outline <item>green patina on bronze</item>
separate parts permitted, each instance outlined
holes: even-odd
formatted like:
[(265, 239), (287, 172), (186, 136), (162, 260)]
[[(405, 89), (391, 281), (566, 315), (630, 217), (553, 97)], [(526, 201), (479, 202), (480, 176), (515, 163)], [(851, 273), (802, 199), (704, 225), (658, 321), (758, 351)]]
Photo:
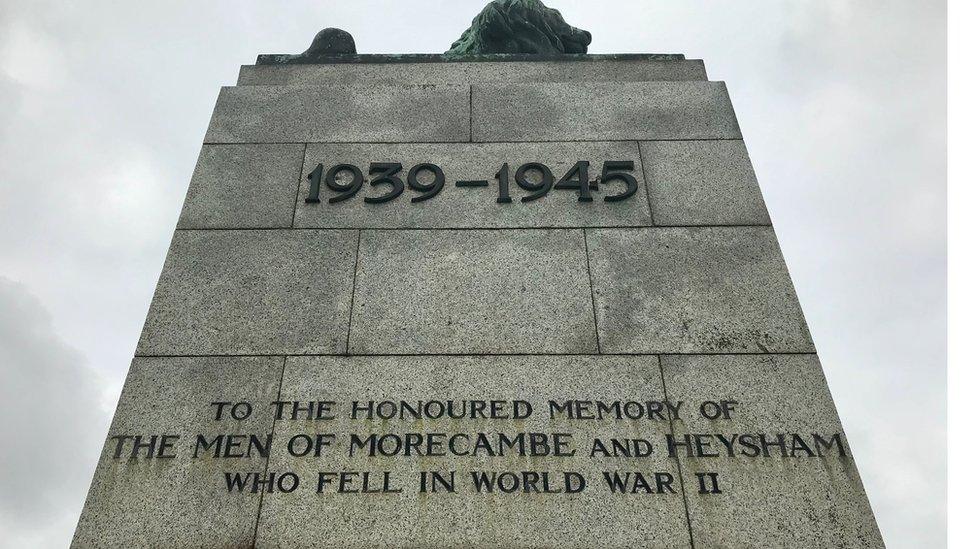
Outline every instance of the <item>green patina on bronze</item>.
[(460, 56), (441, 54), (338, 54), (309, 58), (286, 54), (261, 54), (257, 56), (255, 65), (302, 64), (388, 64), (411, 63), (485, 62), (588, 62), (611, 61), (677, 61), (686, 59), (683, 54), (665, 54), (644, 53), (640, 54), (476, 54)]
[(558, 10), (548, 8), (539, 0), (493, 0), (473, 20), (471, 25), (445, 54), (386, 54), (358, 55), (352, 35), (342, 29), (325, 28), (316, 35), (310, 47), (300, 54), (267, 54), (258, 56), (257, 64), (304, 64), (382, 62), (500, 61), (517, 61), (521, 60), (550, 61), (638, 58), (643, 59), (684, 59), (683, 55), (654, 54), (601, 56), (585, 56), (591, 40), (590, 33), (567, 24)]
[(303, 64), (314, 63), (326, 58), (341, 55), (353, 55), (357, 54), (355, 43), (351, 34), (341, 29), (333, 28), (326, 28), (317, 33), (308, 49), (304, 52), (294, 55), (278, 55), (276, 62), (280, 64)]
[(495, 54), (585, 54), (591, 41), (590, 33), (567, 24), (558, 10), (548, 8), (539, 0), (493, 0), (473, 19), (472, 24), (452, 46), (446, 55), (456, 56)]

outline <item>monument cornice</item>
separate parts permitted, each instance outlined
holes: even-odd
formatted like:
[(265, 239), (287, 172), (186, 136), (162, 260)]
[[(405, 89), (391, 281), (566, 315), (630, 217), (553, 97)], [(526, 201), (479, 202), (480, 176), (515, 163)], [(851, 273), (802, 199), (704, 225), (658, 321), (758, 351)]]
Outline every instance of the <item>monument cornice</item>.
[(274, 65), (297, 64), (303, 65), (367, 63), (380, 64), (411, 63), (495, 62), (555, 62), (606, 61), (682, 61), (686, 59), (685, 54), (646, 53), (597, 54), (477, 54), (455, 55), (419, 53), (415, 54), (344, 54), (314, 57), (300, 57), (288, 54), (258, 54), (255, 65)]

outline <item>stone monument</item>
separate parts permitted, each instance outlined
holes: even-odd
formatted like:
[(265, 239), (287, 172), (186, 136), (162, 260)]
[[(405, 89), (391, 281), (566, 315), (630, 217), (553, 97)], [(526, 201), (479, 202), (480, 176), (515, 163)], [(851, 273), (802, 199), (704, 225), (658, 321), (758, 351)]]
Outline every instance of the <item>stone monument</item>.
[(242, 67), (237, 85), (221, 90), (136, 352), (72, 543), (76, 547), (884, 547), (774, 234), (724, 83), (708, 80), (703, 63), (680, 55), (586, 55), (589, 37), (534, 0), (504, 0), (490, 4), (447, 55), (360, 55), (348, 33), (328, 28), (304, 54), (259, 56), (257, 64)]

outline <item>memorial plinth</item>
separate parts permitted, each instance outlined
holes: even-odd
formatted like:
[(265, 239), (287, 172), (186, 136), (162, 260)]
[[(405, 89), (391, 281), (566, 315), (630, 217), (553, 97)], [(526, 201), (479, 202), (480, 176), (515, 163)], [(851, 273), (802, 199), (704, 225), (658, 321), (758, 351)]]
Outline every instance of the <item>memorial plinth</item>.
[(346, 55), (310, 64), (274, 64), (274, 57), (241, 69), (238, 85), (221, 90), (176, 230), (73, 543), (77, 547), (883, 547), (759, 189), (724, 82), (708, 81), (702, 61), (664, 55), (479, 56), (475, 57)]

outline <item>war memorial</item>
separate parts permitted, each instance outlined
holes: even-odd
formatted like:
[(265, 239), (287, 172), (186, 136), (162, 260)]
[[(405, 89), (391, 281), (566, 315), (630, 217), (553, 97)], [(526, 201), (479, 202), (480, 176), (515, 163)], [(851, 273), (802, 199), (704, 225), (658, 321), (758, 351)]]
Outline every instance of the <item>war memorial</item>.
[(784, 262), (724, 83), (708, 80), (703, 62), (678, 55), (588, 55), (590, 36), (535, 0), (499, 0), (488, 5), (446, 55), (360, 55), (347, 32), (326, 28), (302, 55), (264, 55), (241, 69), (237, 84), (221, 90), (72, 546), (76, 547), (530, 547), (861, 548), (884, 547)]

